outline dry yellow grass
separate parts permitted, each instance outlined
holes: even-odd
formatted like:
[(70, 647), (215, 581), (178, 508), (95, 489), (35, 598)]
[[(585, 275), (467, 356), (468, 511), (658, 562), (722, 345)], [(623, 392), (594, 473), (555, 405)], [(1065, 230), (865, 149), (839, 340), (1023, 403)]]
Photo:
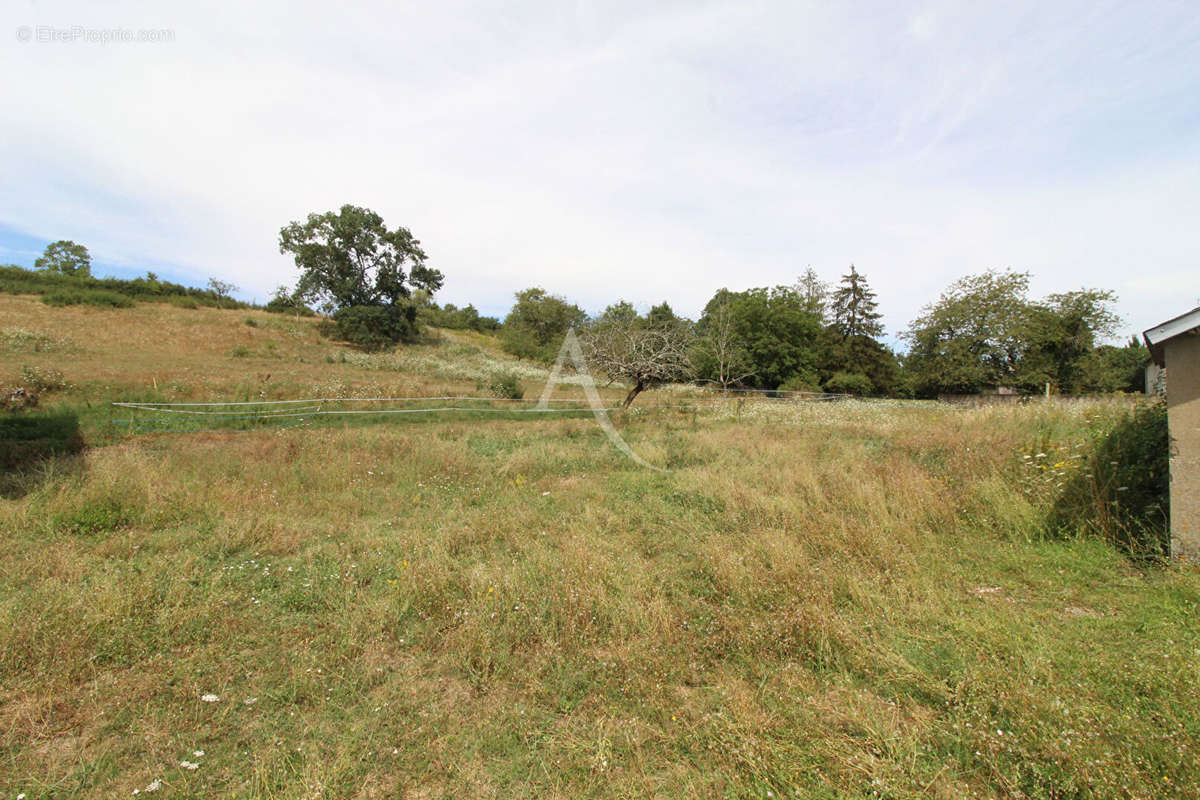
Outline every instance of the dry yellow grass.
[[(162, 782), (159, 796), (284, 798), (587, 797), (1198, 797), (1200, 578), (1187, 568), (1141, 570), (1101, 541), (1045, 541), (1037, 526), (1043, 502), (1022, 492), (1019, 452), (1033, 438), (1078, 439), (1101, 408), (958, 411), (752, 404), (749, 414), (645, 412), (618, 421), (635, 450), (671, 472), (644, 471), (614, 451), (591, 420), (487, 421), (449, 418), (418, 424), (133, 436), (45, 466), (24, 495), (0, 504), (0, 795), (109, 798)], [(238, 342), (260, 350), (272, 328), (244, 326), (245, 312), (205, 312), (193, 345), (155, 343), (153, 327), (199, 311), (159, 308), (88, 312), (53, 310), (2, 297), (0, 323), (76, 340), (85, 353), (46, 356), (77, 385), (68, 402), (103, 384), (130, 391), (149, 375), (204, 386), (191, 396), (240, 390), (244, 360), (227, 354)], [(324, 361), (337, 347), (307, 334), (287, 346), (297, 391), (335, 378), (363, 391), (384, 390), (391, 381), (428, 389), (446, 382), (403, 371), (407, 360), (454, 352), (434, 347), (396, 357), (391, 368)], [(478, 340), (462, 359), (503, 359)], [(83, 334), (103, 328), (107, 350)]]
[(223, 400), (245, 396), (268, 399), (321, 396), (409, 396), (475, 392), (477, 381), (498, 370), (518, 368), (527, 380), (543, 382), (548, 370), (480, 346), (487, 338), (466, 332), (436, 331), (430, 343), (411, 347), (397, 354), (364, 355), (318, 335), (317, 320), (263, 312), (206, 308), (186, 309), (167, 304), (141, 304), (131, 309), (112, 310), (88, 306), (48, 307), (36, 297), (0, 295), (0, 335), (7, 331), (52, 339), (58, 346), (39, 351), (31, 347), (0, 349), (0, 385), (17, 385), (21, 366), (54, 366), (91, 398), (118, 399), (134, 394), (152, 393), (167, 400)]

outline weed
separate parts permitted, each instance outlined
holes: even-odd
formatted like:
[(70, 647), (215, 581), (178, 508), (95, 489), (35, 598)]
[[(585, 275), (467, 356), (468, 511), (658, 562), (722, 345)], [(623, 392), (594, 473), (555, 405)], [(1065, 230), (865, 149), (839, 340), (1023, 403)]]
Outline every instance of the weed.
[(112, 497), (105, 497), (88, 501), (73, 510), (56, 515), (53, 519), (53, 525), (56, 530), (77, 535), (96, 535), (112, 532), (129, 526), (134, 521), (134, 514), (131, 509), (127, 508), (121, 499)]
[(497, 372), (491, 376), (485, 387), (487, 393), (498, 398), (513, 399), (521, 399), (525, 395), (520, 383), (520, 378), (514, 371)]
[(61, 371), (48, 367), (23, 366), (21, 372), (21, 380), (25, 387), (41, 394), (64, 390), (71, 387)]
[(68, 351), (74, 349), (73, 343), (60, 337), (36, 331), (27, 330), (22, 328), (6, 328), (0, 330), (0, 348), (12, 353), (35, 353)]

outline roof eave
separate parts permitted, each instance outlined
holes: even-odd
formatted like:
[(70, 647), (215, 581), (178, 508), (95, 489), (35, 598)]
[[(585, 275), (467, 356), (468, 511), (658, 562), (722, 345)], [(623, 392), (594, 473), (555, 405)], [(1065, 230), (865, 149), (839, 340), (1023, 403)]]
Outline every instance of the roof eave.
[(1143, 337), (1154, 361), (1161, 366), (1165, 366), (1164, 359), (1163, 344), (1167, 341), (1176, 337), (1200, 328), (1200, 307), (1192, 310), (1160, 324), (1143, 332)]

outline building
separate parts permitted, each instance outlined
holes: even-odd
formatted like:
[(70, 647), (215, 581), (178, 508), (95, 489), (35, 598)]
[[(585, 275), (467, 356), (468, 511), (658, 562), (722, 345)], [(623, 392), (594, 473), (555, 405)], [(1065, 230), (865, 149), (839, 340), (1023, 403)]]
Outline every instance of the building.
[(1172, 445), (1170, 465), (1171, 556), (1200, 561), (1200, 307), (1143, 332), (1154, 362), (1168, 371), (1166, 390), (1169, 429)]
[(1145, 367), (1145, 394), (1155, 396), (1165, 395), (1166, 370), (1152, 359)]

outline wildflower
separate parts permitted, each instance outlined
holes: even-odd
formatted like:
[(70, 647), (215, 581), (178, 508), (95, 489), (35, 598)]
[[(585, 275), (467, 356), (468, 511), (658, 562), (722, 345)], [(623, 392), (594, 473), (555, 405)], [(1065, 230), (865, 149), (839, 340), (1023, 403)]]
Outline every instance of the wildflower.
[(258, 701), (258, 697), (251, 697), (243, 700), (244, 705), (249, 706), (253, 705)]
[(211, 703), (218, 702), (220, 698), (217, 694), (208, 693), (200, 696), (200, 700), (204, 702)]
[(183, 759), (180, 763), (180, 767), (191, 771), (195, 771), (199, 767), (199, 763), (191, 762)]
[(145, 792), (150, 793), (158, 791), (162, 786), (162, 782), (158, 779), (154, 779), (144, 790)]
[(201, 750), (194, 750), (193, 752), (193, 756), (198, 757), (202, 757), (205, 755), (205, 751)]

